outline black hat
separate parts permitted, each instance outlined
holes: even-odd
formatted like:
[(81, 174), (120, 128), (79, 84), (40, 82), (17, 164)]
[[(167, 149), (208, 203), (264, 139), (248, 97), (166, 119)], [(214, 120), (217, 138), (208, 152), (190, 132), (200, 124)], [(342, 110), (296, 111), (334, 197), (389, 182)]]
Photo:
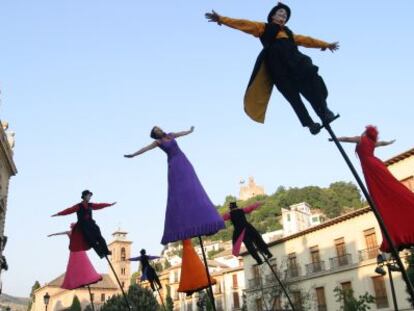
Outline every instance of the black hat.
[(145, 249), (141, 249), (140, 252), (141, 256), (142, 255), (146, 254), (146, 250)]
[(236, 202), (230, 202), (229, 207), (231, 209), (236, 209), (238, 207)]
[(269, 13), (267, 19), (268, 23), (271, 23), (272, 21), (272, 17), (276, 12), (277, 10), (281, 9), (285, 9), (287, 13), (287, 17), (286, 22), (290, 19), (291, 12), (290, 8), (286, 5), (280, 2), (278, 2), (278, 4), (274, 7), (272, 9)]
[(83, 190), (85, 191), (82, 191), (81, 199), (82, 197), (82, 200), (85, 196), (89, 195), (93, 195), (93, 193), (92, 192), (88, 190)]

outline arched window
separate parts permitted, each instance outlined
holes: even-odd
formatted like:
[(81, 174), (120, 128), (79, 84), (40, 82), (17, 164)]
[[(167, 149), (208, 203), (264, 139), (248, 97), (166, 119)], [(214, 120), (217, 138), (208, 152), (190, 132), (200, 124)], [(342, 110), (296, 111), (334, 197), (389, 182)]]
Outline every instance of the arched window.
[(126, 251), (124, 247), (122, 248), (121, 249), (121, 261), (126, 261)]

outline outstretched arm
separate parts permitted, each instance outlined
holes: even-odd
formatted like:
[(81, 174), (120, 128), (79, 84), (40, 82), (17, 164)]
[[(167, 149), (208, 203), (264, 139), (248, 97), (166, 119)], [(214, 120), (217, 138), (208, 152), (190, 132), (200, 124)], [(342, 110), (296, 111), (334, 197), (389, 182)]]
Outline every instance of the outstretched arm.
[(247, 207), (243, 208), (243, 210), (245, 214), (249, 214), (250, 213), (264, 204), (264, 202), (257, 202)]
[(141, 256), (136, 257), (130, 258), (127, 260), (132, 261), (141, 261)]
[(184, 136), (191, 134), (194, 130), (194, 126), (193, 126), (189, 129), (191, 130), (184, 131), (173, 133), (170, 134), (175, 138), (181, 137)]
[(387, 141), (379, 141), (376, 143), (376, 147), (387, 146), (392, 144), (397, 140), (393, 139), (395, 140)]
[(223, 214), (222, 217), (224, 221), (227, 221), (231, 219), (230, 217), (230, 213), (228, 212), (227, 212)]
[(77, 204), (73, 206), (57, 213), (53, 215), (52, 216), (52, 217), (59, 216), (67, 215), (77, 212), (79, 208), (79, 204)]
[(260, 37), (263, 33), (265, 29), (265, 23), (251, 21), (243, 19), (235, 19), (227, 17), (221, 16), (216, 12), (213, 9), (211, 13), (206, 13), (205, 16), (209, 22), (215, 22), (220, 26), (223, 24), (227, 26), (244, 32), (252, 35), (256, 37)]
[(115, 202), (111, 203), (91, 203), (91, 207), (93, 210), (97, 210), (102, 209), (106, 207), (112, 206), (116, 204), (118, 202)]
[(63, 235), (70, 235), (70, 231), (65, 231), (63, 232), (56, 233), (52, 234), (50, 234), (46, 237), (48, 237)]
[(140, 155), (157, 147), (159, 142), (155, 141), (154, 142), (147, 146), (142, 148), (134, 153), (130, 154), (127, 154), (123, 156), (127, 158), (132, 158), (136, 156)]
[[(352, 137), (340, 137), (336, 138), (341, 142), (352, 143), (359, 143), (361, 138), (360, 136), (356, 136)], [(333, 140), (332, 138), (328, 138), (330, 139), (328, 140), (332, 142)]]
[(297, 45), (309, 48), (319, 48), (324, 51), (328, 49), (332, 52), (333, 52), (339, 49), (339, 43), (337, 42), (330, 43), (317, 39), (308, 36), (298, 35), (294, 35), (294, 40), (296, 44)]

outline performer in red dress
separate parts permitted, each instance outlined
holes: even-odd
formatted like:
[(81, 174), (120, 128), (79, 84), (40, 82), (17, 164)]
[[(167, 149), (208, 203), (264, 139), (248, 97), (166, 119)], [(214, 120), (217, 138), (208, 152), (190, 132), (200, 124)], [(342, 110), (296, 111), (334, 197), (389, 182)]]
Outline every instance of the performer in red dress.
[[(391, 144), (396, 140), (388, 141), (378, 141), (378, 132), (376, 127), (369, 125), (361, 136), (349, 137), (338, 137), (339, 141), (353, 143), (357, 144), (356, 151), (359, 157), (367, 186), (371, 196), (381, 215), (393, 241), (396, 247), (399, 251), (414, 246), (414, 193), (412, 192), (393, 176), (384, 163), (374, 155), (375, 148), (381, 146), (386, 146)], [(380, 249), (384, 252), (390, 252), (390, 246), (384, 237)]]
[(117, 203), (89, 203), (93, 193), (88, 190), (82, 191), (82, 202), (51, 216), (57, 216), (68, 215), (73, 213), (77, 213), (77, 218), (78, 220), (72, 231), (73, 238), (71, 238), (70, 247), (71, 251), (90, 250), (88, 249), (93, 248), (100, 258), (104, 257), (111, 254), (107, 246), (107, 244), (101, 233), (99, 226), (95, 222), (92, 217), (92, 210), (96, 210), (115, 205)]
[[(102, 280), (102, 276), (96, 272), (87, 255), (86, 251), (72, 251), (71, 249), (63, 283), (61, 284), (61, 288), (71, 290), (90, 285), (98, 282)], [(72, 237), (75, 237), (72, 233), (75, 227), (75, 224), (71, 224), (71, 231), (67, 231), (48, 235), (48, 237), (60, 235), (67, 235), (71, 241)]]

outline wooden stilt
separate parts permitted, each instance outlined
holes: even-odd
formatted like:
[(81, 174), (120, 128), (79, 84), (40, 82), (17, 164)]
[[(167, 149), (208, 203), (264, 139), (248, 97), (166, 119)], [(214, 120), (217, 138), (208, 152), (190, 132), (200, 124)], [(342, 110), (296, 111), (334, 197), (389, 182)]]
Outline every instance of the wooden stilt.
[(209, 291), (210, 298), (213, 308), (214, 311), (216, 311), (215, 301), (214, 294), (212, 288), (211, 280), (209, 271), (207, 259), (204, 248), (203, 243), (201, 236), (197, 237), (199, 238), (200, 245), (202, 252), (204, 263), (208, 280), (209, 287)]
[(105, 255), (105, 257), (115, 277), (120, 288), (126, 304), (129, 310), (133, 310), (132, 309), (128, 300), (125, 292), (119, 279), (117, 274), (112, 265), (107, 255)]
[(95, 311), (94, 303), (93, 302), (93, 298), (90, 286), (89, 285), (87, 286), (90, 298), (90, 302), (92, 310)]

